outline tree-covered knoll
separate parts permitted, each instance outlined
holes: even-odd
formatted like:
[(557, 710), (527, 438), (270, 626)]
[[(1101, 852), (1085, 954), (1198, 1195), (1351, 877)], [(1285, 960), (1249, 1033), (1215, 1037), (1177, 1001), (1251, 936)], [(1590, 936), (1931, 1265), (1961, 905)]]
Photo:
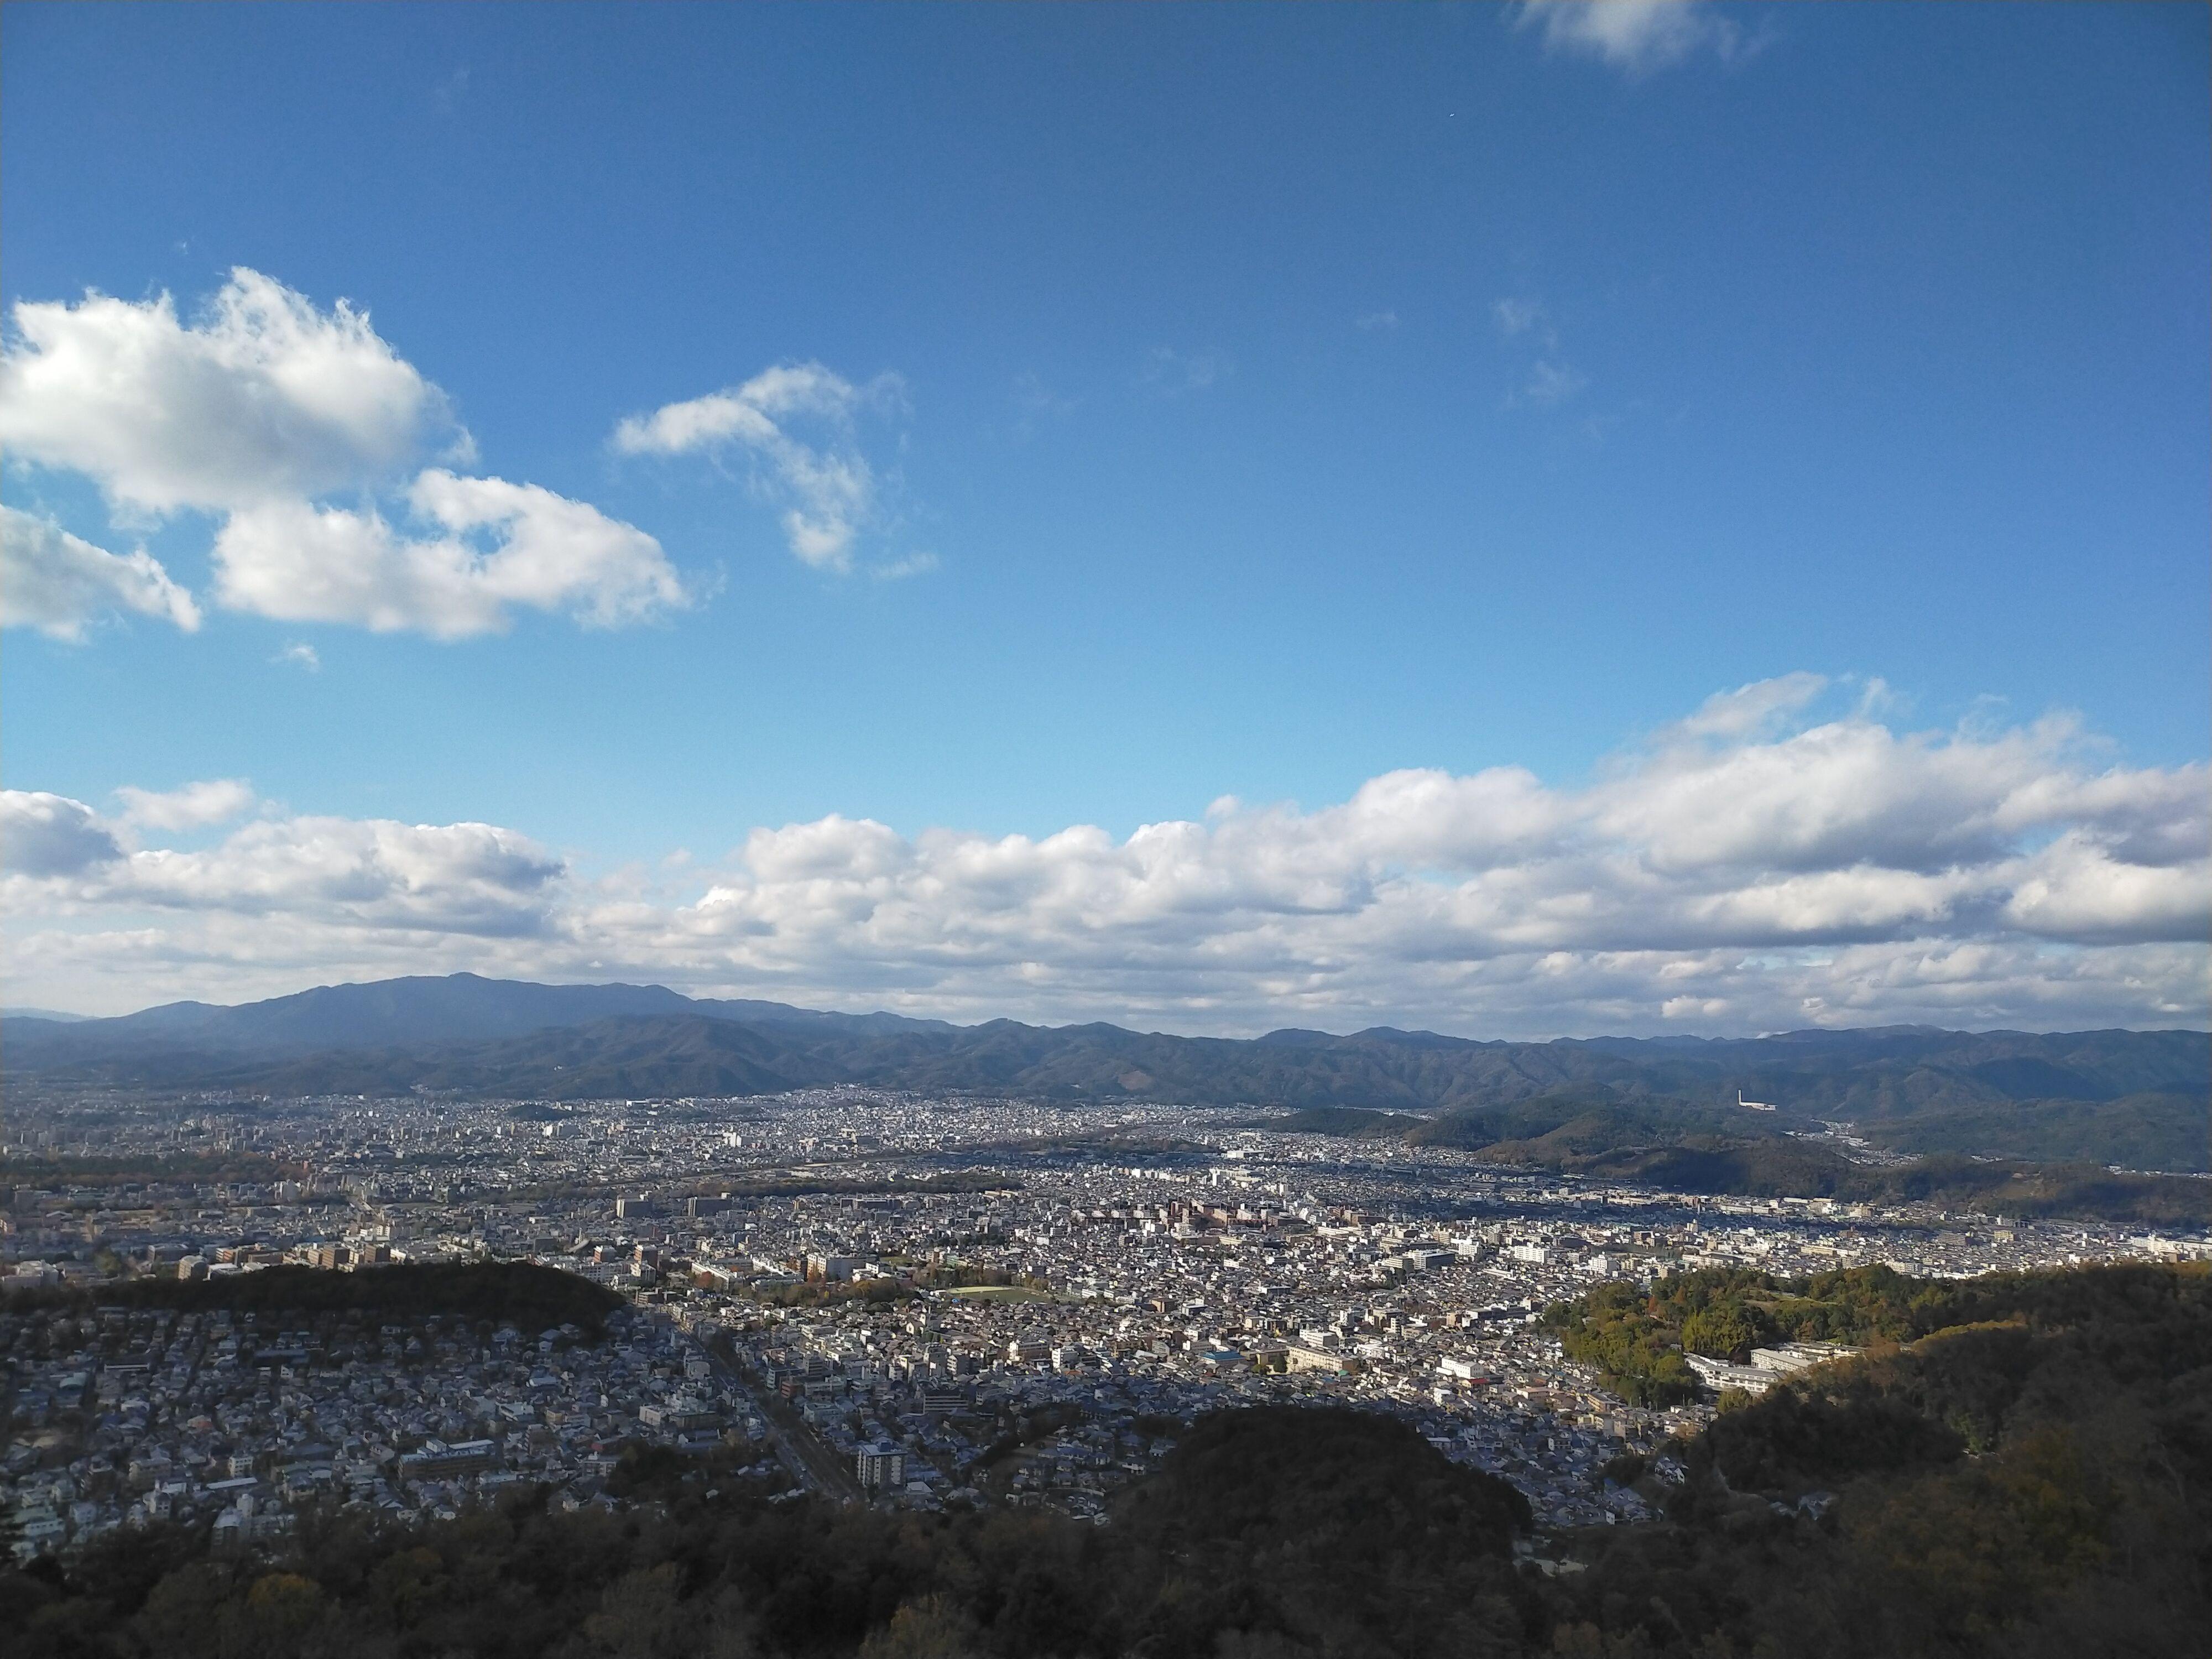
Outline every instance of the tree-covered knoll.
[[(1814, 1198), (1887, 1205), (1917, 1202), (1989, 1213), (2127, 1220), (2150, 1225), (2199, 1226), (2212, 1216), (2212, 1186), (2183, 1176), (2118, 1174), (2099, 1164), (2038, 1164), (1941, 1152), (1905, 1164), (1863, 1164), (1805, 1134), (1802, 1119), (1586, 1085), (1496, 1106), (1455, 1108), (1397, 1132), (1411, 1146), (1455, 1147), (1487, 1161), (1703, 1194)], [(1280, 1124), (1372, 1139), (1388, 1133), (1384, 1114), (1304, 1114)], [(2073, 1144), (2094, 1143), (2093, 1114), (2077, 1104)]]
[[(2011, 1274), (1938, 1285), (1865, 1279), (1841, 1288), (1871, 1346), (1858, 1358), (1796, 1375), (1716, 1421), (1685, 1449), (1689, 1481), (1668, 1498), (1666, 1522), (1589, 1540), (1591, 1571), (1570, 1583), (1580, 1618), (1609, 1645), (1581, 1650), (1854, 1656), (2185, 1654), (2201, 1651), (2212, 1585), (2212, 1268), (2130, 1265)], [(1706, 1285), (1707, 1307), (1725, 1305), (1747, 1287)]]
[(2069, 1322), (2110, 1312), (2144, 1291), (2142, 1274), (2166, 1271), (2119, 1267), (1994, 1273), (1962, 1280), (1918, 1280), (1876, 1264), (1790, 1279), (1747, 1268), (1706, 1268), (1666, 1276), (1647, 1288), (1613, 1280), (1546, 1310), (1542, 1323), (1557, 1335), (1569, 1357), (1598, 1368), (1624, 1396), (1650, 1406), (1673, 1403), (1692, 1396), (1697, 1380), (1680, 1356), (1686, 1352), (1742, 1362), (1753, 1347), (1796, 1341), (1896, 1346), (1959, 1328), (2017, 1322)]
[(1542, 1604), (1510, 1562), (1510, 1534), (1528, 1516), (1519, 1495), (1489, 1476), (1451, 1464), (1404, 1425), (1375, 1414), (1275, 1407), (1202, 1422), (1105, 1528), (1032, 1512), (927, 1516), (810, 1502), (780, 1506), (727, 1492), (704, 1470), (688, 1481), (668, 1480), (665, 1457), (637, 1463), (662, 1504), (623, 1514), (560, 1513), (538, 1493), (442, 1524), (411, 1528), (349, 1515), (320, 1516), (266, 1559), (207, 1558), (198, 1541), (165, 1530), (98, 1544), (67, 1568), (0, 1573), (0, 1615), (14, 1659), (116, 1655), (141, 1659), (652, 1659), (1039, 1658), (1143, 1654), (1149, 1659), (1284, 1659), (1328, 1653), (1360, 1659), (1443, 1652), (1519, 1654), (1542, 1636)]
[(1161, 1591), (1196, 1619), (1194, 1645), (1204, 1650), (1203, 1626), (1273, 1628), (1325, 1653), (1448, 1651), (1519, 1637), (1523, 1622), (1507, 1562), (1513, 1534), (1530, 1527), (1528, 1500), (1504, 1481), (1445, 1460), (1412, 1429), (1390, 1419), (1345, 1408), (1273, 1408), (1220, 1413), (1203, 1421), (1173, 1449), (1158, 1474), (1124, 1494), (1114, 1528), (1168, 1567)]

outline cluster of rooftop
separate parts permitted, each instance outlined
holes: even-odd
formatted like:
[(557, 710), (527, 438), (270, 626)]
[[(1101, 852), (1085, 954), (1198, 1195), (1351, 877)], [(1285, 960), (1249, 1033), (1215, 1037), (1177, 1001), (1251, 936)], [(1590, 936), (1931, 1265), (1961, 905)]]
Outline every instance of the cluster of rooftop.
[[(10, 1441), (1, 1469), (21, 1551), (59, 1547), (149, 1516), (199, 1516), (245, 1539), (283, 1528), (302, 1503), (329, 1500), (421, 1516), (450, 1513), (512, 1481), (545, 1482), (567, 1503), (606, 1503), (623, 1447), (641, 1442), (714, 1455), (718, 1478), (905, 1505), (1042, 1504), (1096, 1517), (1200, 1413), (1247, 1400), (1337, 1400), (1404, 1416), (1449, 1455), (1513, 1480), (1549, 1527), (1635, 1517), (1643, 1501), (1606, 1471), (1698, 1425), (1710, 1405), (1643, 1411), (1607, 1393), (1537, 1325), (1545, 1306), (1604, 1279), (1648, 1280), (1688, 1266), (1750, 1265), (1785, 1275), (1880, 1261), (1923, 1277), (2117, 1257), (2212, 1254), (2206, 1236), (1798, 1200), (1718, 1199), (1488, 1166), (1462, 1152), (1279, 1132), (1261, 1115), (1164, 1106), (1079, 1107), (826, 1090), (768, 1099), (603, 1103), (581, 1108), (459, 1099), (155, 1102), (91, 1092), (19, 1103), (7, 1155), (18, 1174), (0, 1224), (10, 1285), (87, 1288), (89, 1310), (0, 1313)], [(285, 1261), (361, 1272), (389, 1261), (533, 1259), (612, 1285), (629, 1299), (605, 1336), (457, 1320), (172, 1313), (97, 1305), (100, 1282), (136, 1273), (217, 1279)], [(1713, 1389), (1753, 1386), (1827, 1354), (1792, 1347), (1707, 1367)]]

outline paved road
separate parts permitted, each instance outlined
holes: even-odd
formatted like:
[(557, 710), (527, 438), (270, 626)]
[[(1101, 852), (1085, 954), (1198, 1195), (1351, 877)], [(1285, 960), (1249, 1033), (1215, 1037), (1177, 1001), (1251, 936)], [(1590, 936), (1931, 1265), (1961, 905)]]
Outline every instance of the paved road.
[(748, 1394), (758, 1404), (770, 1444), (791, 1475), (811, 1489), (844, 1501), (866, 1501), (854, 1469), (839, 1453), (824, 1443), (783, 1398), (750, 1378), (740, 1378), (736, 1369), (720, 1352), (714, 1352), (711, 1357), (725, 1384), (742, 1380)]

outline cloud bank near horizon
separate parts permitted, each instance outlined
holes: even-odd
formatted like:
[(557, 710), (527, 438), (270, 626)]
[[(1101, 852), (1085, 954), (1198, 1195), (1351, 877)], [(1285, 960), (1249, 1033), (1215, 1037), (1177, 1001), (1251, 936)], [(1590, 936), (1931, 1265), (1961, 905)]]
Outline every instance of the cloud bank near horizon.
[(1109, 1019), (1196, 1032), (1398, 1024), (1501, 1037), (1918, 1023), (1973, 1026), (2206, 1025), (2212, 945), (2212, 775), (2205, 766), (2124, 768), (2075, 719), (1909, 732), (1885, 717), (1878, 684), (1850, 709), (1816, 719), (1845, 689), (1805, 673), (1728, 691), (1565, 788), (1519, 768), (1389, 772), (1323, 808), (1217, 800), (1202, 820), (1150, 823), (1122, 839), (1084, 824), (1040, 839), (936, 828), (914, 835), (846, 816), (750, 831), (717, 864), (588, 875), (522, 831), (474, 822), (432, 826), (281, 813), (232, 779), (158, 793), (125, 787), (112, 813), (50, 793), (0, 793), (10, 1000), (114, 1012), (185, 996), (236, 1001), (337, 980), (458, 970), (548, 980), (653, 980), (692, 991), (972, 1018)]

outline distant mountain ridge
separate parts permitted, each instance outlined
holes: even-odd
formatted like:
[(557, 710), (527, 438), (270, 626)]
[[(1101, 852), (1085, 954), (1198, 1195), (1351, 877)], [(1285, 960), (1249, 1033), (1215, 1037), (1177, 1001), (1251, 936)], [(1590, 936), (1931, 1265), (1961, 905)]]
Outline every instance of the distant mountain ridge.
[[(768, 1001), (696, 1000), (658, 985), (546, 985), (459, 974), (322, 987), (260, 1002), (231, 1006), (180, 1001), (110, 1018), (54, 1020), (51, 1016), (7, 1015), (4, 1033), (20, 1049), (17, 1063), (44, 1068), (49, 1054), (74, 1058), (141, 1048), (261, 1055), (517, 1036), (547, 1029), (581, 1025), (618, 1015), (680, 1017), (698, 1014), (758, 1024), (793, 1024), (873, 1031), (908, 1026), (951, 1028), (885, 1013), (857, 1016), (809, 1010)], [(43, 1028), (67, 1025), (66, 1037)]]
[(63, 1083), (223, 1089), (283, 1095), (404, 1092), (417, 1086), (535, 1100), (741, 1095), (844, 1083), (948, 1094), (1004, 1094), (1066, 1100), (1152, 1098), (1200, 1104), (1365, 1109), (1420, 1115), (1492, 1109), (1587, 1088), (1674, 1115), (1719, 1113), (1755, 1138), (1768, 1131), (1735, 1105), (1736, 1094), (1779, 1103), (1783, 1124), (1847, 1121), (1874, 1142), (1906, 1151), (2082, 1158), (2149, 1168), (2203, 1170), (2212, 1133), (2212, 1036), (2196, 1031), (1954, 1032), (1920, 1027), (1794, 1033), (1758, 1038), (1564, 1039), (1544, 1043), (1486, 1042), (1379, 1027), (1346, 1036), (1290, 1029), (1251, 1040), (1144, 1034), (1103, 1023), (1048, 1029), (1002, 1019), (968, 1027), (884, 1013), (825, 1013), (770, 1002), (691, 999), (658, 985), (547, 986), (463, 975), (330, 987), (234, 1008), (181, 1002), (110, 1020), (0, 1020), (6, 1073)]

